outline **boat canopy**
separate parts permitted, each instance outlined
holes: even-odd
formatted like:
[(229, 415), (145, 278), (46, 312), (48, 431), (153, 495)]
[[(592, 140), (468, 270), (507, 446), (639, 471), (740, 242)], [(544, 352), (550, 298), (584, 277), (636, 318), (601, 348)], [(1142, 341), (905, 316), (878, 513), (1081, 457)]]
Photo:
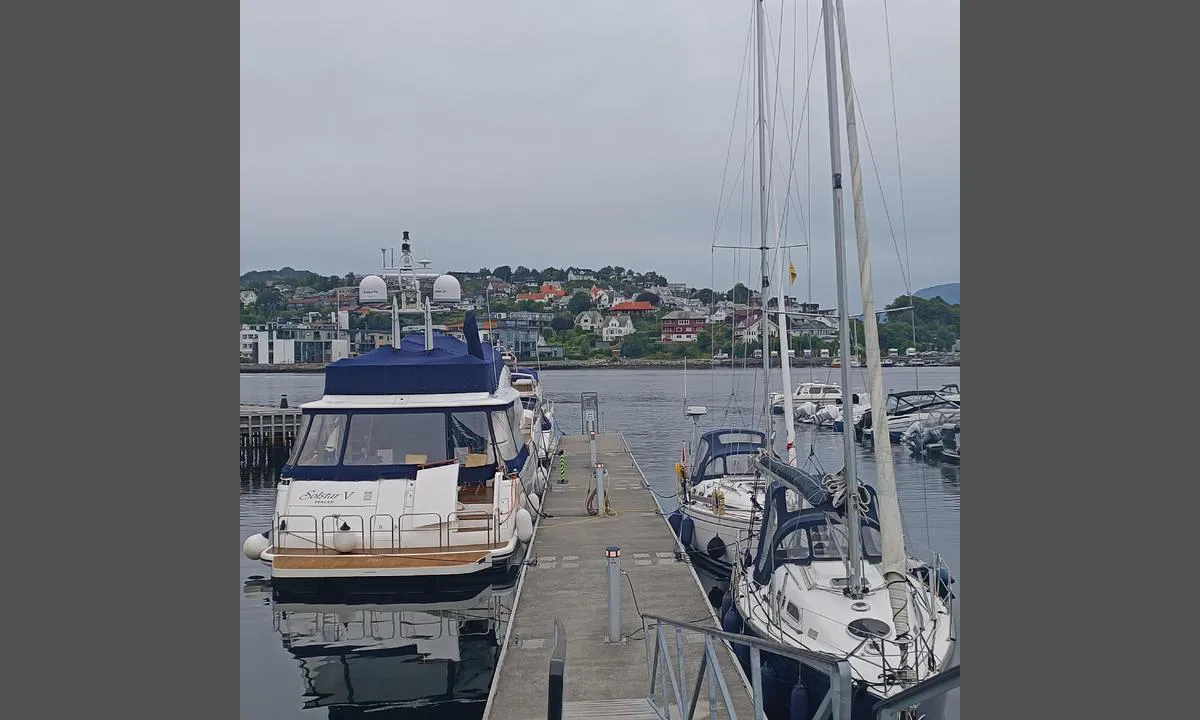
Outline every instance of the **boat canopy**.
[(757, 430), (731, 428), (706, 431), (700, 438), (695, 452), (698, 460), (693, 467), (691, 478), (693, 484), (709, 479), (724, 477), (730, 475), (746, 475), (753, 474), (751, 458), (766, 446), (765, 433)]
[[(448, 394), (496, 391), (504, 365), (497, 352), (479, 342), (468, 343), (449, 335), (433, 335), (433, 349), (425, 350), (424, 335), (403, 335), (397, 347), (385, 346), (356, 357), (340, 359), (326, 367), (324, 395), (385, 395)], [(478, 332), (472, 315), (468, 314), (469, 322), (464, 322), (464, 332)]]
[[(785, 483), (773, 482), (768, 490), (767, 503), (753, 568), (754, 580), (761, 585), (766, 585), (777, 567), (787, 564), (809, 565), (813, 562), (826, 561), (844, 562), (848, 555), (845, 522), (840, 518), (823, 507), (805, 507), (799, 494)], [(860, 523), (863, 558), (876, 563), (882, 559), (882, 548), (878, 522), (874, 517), (863, 517)]]

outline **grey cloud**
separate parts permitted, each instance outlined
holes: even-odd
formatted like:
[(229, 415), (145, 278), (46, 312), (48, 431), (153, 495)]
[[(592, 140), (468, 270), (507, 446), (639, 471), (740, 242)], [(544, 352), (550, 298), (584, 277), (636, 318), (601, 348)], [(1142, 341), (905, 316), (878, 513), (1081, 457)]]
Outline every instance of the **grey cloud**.
[[(417, 251), (443, 270), (502, 265), (548, 266), (616, 264), (649, 270), (702, 287), (749, 280), (758, 259), (747, 252), (709, 251), (751, 6), (740, 0), (614, 0), (423, 3), (365, 0), (353, 2), (257, 0), (241, 4), (242, 270), (289, 265), (331, 273), (373, 268), (380, 247), (398, 245), (399, 230), (412, 230)], [(913, 288), (958, 280), (959, 242), (958, 5), (943, 0), (889, 4)], [(897, 235), (901, 224), (883, 6), (876, 0), (846, 0), (861, 121), (875, 153)], [(833, 305), (834, 289), (822, 51), (818, 48), (809, 121), (811, 169), (803, 147), (797, 157), (796, 193), (812, 223), (812, 298)], [(862, 145), (877, 298), (885, 302), (904, 290), (896, 255), (864, 138)], [(804, 89), (805, 11), (811, 33), (818, 23), (819, 3), (809, 2), (797, 20), (800, 107)], [(736, 197), (718, 242), (758, 244), (745, 232), (738, 239)], [(801, 276), (793, 292), (807, 297), (804, 251), (791, 251)], [(785, 97), (790, 95), (792, 59), (786, 50), (780, 61)], [(791, 47), (791, 2), (783, 19), (784, 47)], [(771, 29), (779, 32), (779, 2), (768, 2)], [(777, 125), (777, 158), (788, 154), (781, 121)], [(787, 227), (790, 242), (802, 237), (794, 216)], [(734, 148), (746, 141), (740, 113)], [(752, 224), (751, 206), (742, 211), (743, 227)]]

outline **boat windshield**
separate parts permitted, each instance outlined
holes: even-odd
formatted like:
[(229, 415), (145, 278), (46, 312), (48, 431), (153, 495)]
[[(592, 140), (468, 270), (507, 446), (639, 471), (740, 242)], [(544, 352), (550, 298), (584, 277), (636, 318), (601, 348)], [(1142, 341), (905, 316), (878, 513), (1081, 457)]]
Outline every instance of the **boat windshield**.
[(751, 454), (730, 454), (712, 458), (707, 464), (704, 470), (703, 477), (715, 477), (735, 475), (750, 475), (754, 473), (754, 468)]
[(307, 431), (296, 459), (296, 465), (305, 466), (324, 466), (337, 465), (340, 457), (344, 432), (346, 425), (346, 415), (342, 414), (323, 413), (311, 416)]
[[(783, 536), (776, 544), (775, 557), (776, 565), (789, 562), (798, 562), (834, 560), (841, 562), (848, 558), (848, 543), (845, 524), (828, 522), (823, 524), (797, 528)], [(868, 558), (877, 558), (882, 556), (881, 539), (877, 529), (863, 524), (861, 530), (862, 554)]]
[(303, 414), (300, 422), (300, 426), (294, 438), (293, 448), (287, 464), (294, 467), (297, 463), (302, 453), (303, 442), (305, 438), (314, 415), (308, 414)]
[(350, 421), (343, 465), (389, 465), (400, 464), (421, 465), (442, 462), (449, 459), (447, 448), (447, 419), (444, 413), (423, 412), (419, 413), (355, 413)]
[[(452, 460), (467, 467), (491, 466), (496, 462), (496, 441), (502, 444), (503, 455), (517, 454), (506, 412), (489, 413), (486, 409), (449, 411), (431, 409), (427, 411), (393, 412), (352, 411), (348, 413), (317, 413), (305, 415), (290, 464), (297, 466), (363, 466), (430, 465)], [(502, 420), (495, 429), (491, 422), (493, 414)]]

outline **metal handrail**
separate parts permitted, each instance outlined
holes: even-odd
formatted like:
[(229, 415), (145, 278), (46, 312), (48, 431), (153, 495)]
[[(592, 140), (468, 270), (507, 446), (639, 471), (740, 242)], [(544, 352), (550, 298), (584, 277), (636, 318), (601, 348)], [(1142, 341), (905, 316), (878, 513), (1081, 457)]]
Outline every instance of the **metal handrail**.
[(873, 709), (876, 720), (898, 720), (902, 711), (906, 708), (911, 707), (931, 698), (944, 694), (960, 686), (960, 664), (954, 666), (894, 695), (875, 704)]
[[(286, 530), (287, 534), (292, 535), (311, 543), (316, 547), (329, 547), (324, 537), (327, 532), (342, 532), (335, 530), (331, 531), (326, 529), (326, 520), (357, 519), (359, 527), (357, 531), (352, 528), (351, 532), (357, 532), (362, 539), (363, 547), (374, 549), (403, 550), (400, 544), (400, 536), (405, 532), (429, 532), (425, 530), (411, 529), (406, 531), (400, 528), (403, 518), (432, 517), (437, 519), (437, 547), (439, 551), (454, 546), (449, 542), (450, 522), (458, 519), (456, 510), (447, 516), (435, 512), (405, 513), (393, 517), (389, 514), (377, 513), (370, 516), (371, 529), (367, 530), (361, 514), (331, 514), (322, 516), (318, 522), (316, 515), (296, 514), (276, 515), (272, 530), (277, 532), (281, 522), (301, 518), (309, 520), (313, 523), (313, 530)], [(385, 517), (395, 521), (391, 530), (374, 529), (374, 520), (379, 517)], [(390, 533), (390, 544), (385, 548), (376, 548), (374, 544), (374, 536), (379, 533)], [(487, 516), (489, 533), (494, 532), (493, 523), (496, 519), (494, 514)], [(304, 534), (312, 534), (312, 539), (303, 537)], [(371, 542), (366, 542), (369, 533)]]
[(564, 692), (566, 657), (566, 633), (558, 618), (554, 618), (554, 647), (549, 662), (548, 679), (547, 720), (562, 720), (563, 714)]
[[(702, 681), (708, 679), (710, 718), (718, 718), (717, 694), (719, 690), (727, 715), (734, 718), (736, 714), (715, 648), (715, 640), (748, 647), (750, 652), (751, 688), (755, 720), (764, 720), (761, 656), (763, 651), (789, 658), (826, 674), (830, 681), (830, 689), (814, 715), (815, 720), (831, 717), (835, 720), (851, 720), (852, 681), (850, 665), (846, 659), (832, 655), (784, 645), (773, 641), (737, 634), (646, 613), (643, 617), (643, 629), (646, 645), (649, 686), (648, 700), (660, 715), (671, 718), (670, 706), (673, 699), (681, 717), (690, 720), (696, 713)], [(704, 635), (704, 650), (694, 684), (689, 693), (686, 684), (683, 635), (686, 630)], [(669, 650), (663, 630), (666, 625), (675, 629), (679, 677), (673, 663), (665, 658)], [(665, 681), (662, 686), (661, 707), (655, 694), (660, 667), (664, 668), (670, 688)], [(684, 696), (691, 698), (685, 713)], [(650, 621), (654, 621), (652, 647)]]

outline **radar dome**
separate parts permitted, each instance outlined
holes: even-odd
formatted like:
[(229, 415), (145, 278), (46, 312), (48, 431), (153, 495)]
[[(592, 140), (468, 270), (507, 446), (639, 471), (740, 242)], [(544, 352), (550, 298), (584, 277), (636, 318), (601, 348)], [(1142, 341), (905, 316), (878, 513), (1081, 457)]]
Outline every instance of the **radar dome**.
[(458, 303), (461, 299), (461, 286), (458, 280), (454, 276), (446, 274), (447, 275), (441, 275), (434, 280), (432, 301), (442, 303)]
[(364, 304), (369, 303), (378, 303), (387, 301), (387, 285), (383, 278), (376, 275), (368, 275), (360, 282), (359, 289), (359, 302)]

